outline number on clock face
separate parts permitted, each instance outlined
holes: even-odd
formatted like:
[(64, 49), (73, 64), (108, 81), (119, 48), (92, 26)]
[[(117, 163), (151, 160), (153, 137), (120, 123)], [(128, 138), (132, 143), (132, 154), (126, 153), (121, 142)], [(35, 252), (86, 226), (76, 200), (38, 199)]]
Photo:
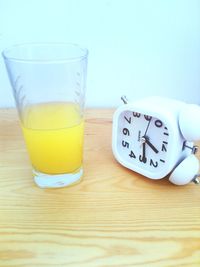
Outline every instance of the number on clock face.
[(162, 168), (163, 164), (165, 164), (167, 159), (168, 144), (169, 134), (168, 130), (166, 126), (160, 119), (152, 117), (147, 114), (143, 114), (136, 112), (126, 111), (121, 114), (119, 118), (118, 139), (118, 144), (120, 147), (120, 151), (126, 159), (131, 163), (136, 164), (142, 167), (147, 169), (156, 171)]

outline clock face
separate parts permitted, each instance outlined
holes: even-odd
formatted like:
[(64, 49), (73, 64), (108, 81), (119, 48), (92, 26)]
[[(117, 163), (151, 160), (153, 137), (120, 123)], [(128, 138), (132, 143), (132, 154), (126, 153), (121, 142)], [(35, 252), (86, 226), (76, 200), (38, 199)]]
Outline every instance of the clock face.
[(163, 168), (167, 165), (168, 152), (169, 132), (167, 126), (158, 118), (132, 111), (123, 111), (119, 117), (118, 126), (117, 145), (118, 151), (123, 158), (127, 162), (132, 165), (137, 167), (137, 169), (144, 169), (151, 173), (161, 172)]

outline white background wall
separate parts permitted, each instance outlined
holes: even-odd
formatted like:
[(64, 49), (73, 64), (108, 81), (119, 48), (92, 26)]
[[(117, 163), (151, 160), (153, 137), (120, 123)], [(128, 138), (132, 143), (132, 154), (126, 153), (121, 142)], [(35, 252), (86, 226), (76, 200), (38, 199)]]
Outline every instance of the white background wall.
[[(200, 0), (194, 0), (76, 0), (0, 0), (0, 50), (15, 43), (39, 41), (58, 41), (75, 42), (87, 47), (90, 52), (88, 69), (87, 106), (116, 106), (120, 104), (120, 97), (123, 93), (133, 100), (146, 95), (164, 95), (174, 97), (191, 102), (200, 103)], [(2, 58), (0, 58), (0, 106), (13, 106), (13, 100), (10, 87)]]

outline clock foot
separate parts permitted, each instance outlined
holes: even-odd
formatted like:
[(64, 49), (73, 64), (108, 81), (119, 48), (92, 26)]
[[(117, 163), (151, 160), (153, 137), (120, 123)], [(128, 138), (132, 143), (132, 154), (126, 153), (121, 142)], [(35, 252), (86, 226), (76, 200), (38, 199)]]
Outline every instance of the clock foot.
[(184, 185), (189, 183), (192, 181), (196, 184), (200, 183), (198, 177), (200, 177), (200, 174), (198, 174), (199, 166), (199, 162), (195, 155), (192, 154), (186, 158), (174, 169), (169, 178), (169, 181), (177, 185)]
[(192, 181), (192, 182), (196, 184), (200, 184), (200, 181), (198, 177), (200, 176), (200, 175), (196, 175)]

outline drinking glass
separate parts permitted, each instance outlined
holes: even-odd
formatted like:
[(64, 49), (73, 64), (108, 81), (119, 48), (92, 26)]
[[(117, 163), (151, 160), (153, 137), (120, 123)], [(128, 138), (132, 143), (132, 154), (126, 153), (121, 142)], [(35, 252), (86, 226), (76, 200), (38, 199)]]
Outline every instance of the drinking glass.
[(86, 83), (88, 50), (79, 46), (74, 44), (56, 43), (39, 43), (35, 44), (24, 44), (16, 45), (4, 50), (2, 53), (13, 92), (27, 149), (32, 166), (34, 178), (37, 185), (42, 188), (51, 188), (68, 186), (79, 181), (83, 174), (83, 148), (84, 120), (83, 116), (84, 110)]

